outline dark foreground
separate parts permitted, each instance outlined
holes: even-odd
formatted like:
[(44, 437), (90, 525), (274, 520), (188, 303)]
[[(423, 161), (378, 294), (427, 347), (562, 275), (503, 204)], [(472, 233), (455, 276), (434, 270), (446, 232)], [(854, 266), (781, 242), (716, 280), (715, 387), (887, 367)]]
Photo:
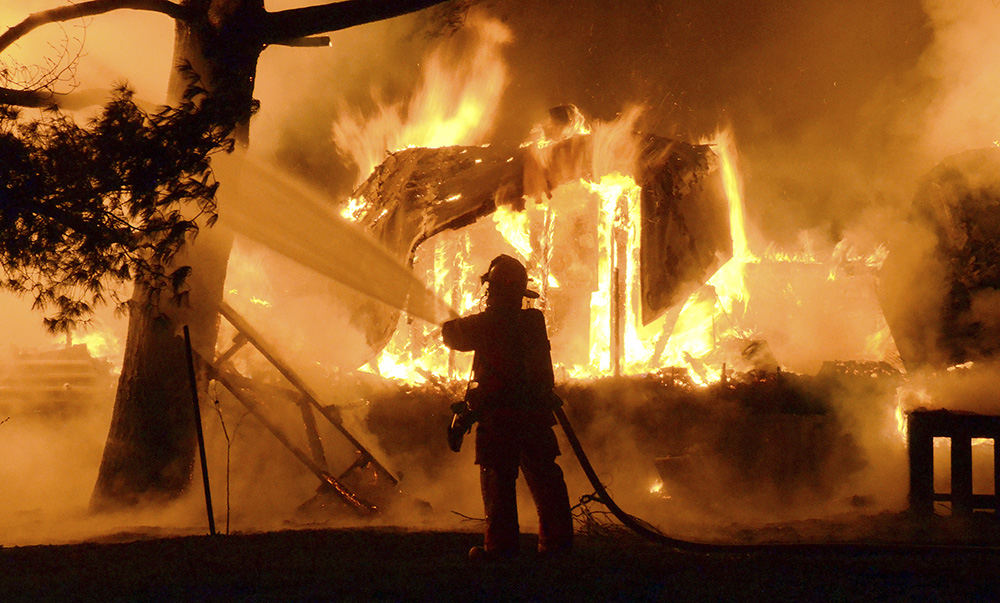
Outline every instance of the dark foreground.
[[(540, 559), (530, 552), (514, 560), (477, 565), (467, 561), (466, 550), (481, 538), (471, 533), (411, 532), (373, 528), (281, 532), (211, 537), (180, 537), (122, 543), (0, 548), (1, 600), (462, 600), (876, 600), (996, 600), (1000, 570), (1000, 550), (964, 548), (910, 548), (864, 547), (768, 548), (696, 554), (680, 553), (627, 537), (581, 537), (573, 554), (566, 558)], [(525, 536), (524, 543), (529, 548), (534, 540)]]

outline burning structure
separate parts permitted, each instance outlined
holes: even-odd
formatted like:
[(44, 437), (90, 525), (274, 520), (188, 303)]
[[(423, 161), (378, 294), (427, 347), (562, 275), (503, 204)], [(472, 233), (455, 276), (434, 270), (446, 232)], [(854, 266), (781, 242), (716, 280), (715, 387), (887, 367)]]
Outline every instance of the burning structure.
[[(525, 141), (492, 143), (481, 128), (498, 100), (482, 91), (501, 89), (505, 71), (497, 49), (510, 39), (502, 25), (487, 19), (469, 24), (466, 34), (477, 40), (458, 72), (447, 73), (444, 52), (429, 56), (424, 81), (405, 108), (384, 107), (369, 116), (345, 116), (334, 125), (334, 138), (363, 174), (340, 214), (374, 236), (397, 260), (412, 267), (424, 290), (402, 296), (426, 309), (406, 313), (332, 285), (326, 289), (330, 336), (346, 342), (300, 360), (335, 364), (307, 369), (334, 399), (357, 401), (357, 429), (370, 433), (379, 454), (418, 467), (417, 492), (442, 477), (448, 464), (439, 435), (448, 403), (460, 394), (470, 361), (442, 348), (435, 325), (447, 309), (420, 300), (437, 299), (464, 313), (478, 304), (478, 274), (491, 256), (506, 252), (522, 259), (542, 297), (564, 397), (589, 436), (605, 451), (610, 472), (641, 471), (641, 479), (615, 486), (643, 506), (667, 501), (745, 517), (774, 518), (802, 512), (894, 508), (905, 505), (905, 485), (885, 495), (884, 479), (905, 483), (904, 411), (927, 402), (918, 389), (900, 388), (913, 340), (898, 319), (908, 306), (893, 304), (896, 288), (884, 268), (895, 241), (871, 236), (844, 236), (827, 246), (816, 233), (803, 233), (791, 253), (749, 231), (736, 141), (727, 131), (694, 143), (641, 133), (639, 112), (628, 112), (611, 121), (589, 120), (573, 105), (557, 105)], [(262, 279), (260, 268), (242, 268), (239, 253), (230, 268), (228, 302), (254, 323), (291, 342), (321, 337), (315, 324), (297, 329), (280, 316), (297, 306), (278, 278)], [(275, 241), (246, 225), (279, 222), (281, 215), (235, 216), (235, 229), (276, 249)], [(316, 253), (308, 262), (294, 252), (287, 254), (327, 276), (333, 272)], [(252, 245), (244, 248), (257, 266), (278, 261)]]
[[(614, 464), (640, 463), (646, 476), (627, 489), (697, 504), (707, 499), (761, 509), (786, 509), (804, 502), (819, 506), (844, 495), (844, 485), (866, 465), (864, 445), (850, 435), (850, 420), (837, 407), (839, 396), (858, 395), (890, 401), (889, 421), (895, 408), (892, 396), (902, 365), (878, 301), (875, 275), (887, 254), (879, 244), (863, 255), (846, 242), (825, 253), (784, 254), (773, 249), (755, 251), (749, 242), (736, 144), (728, 132), (694, 144), (639, 132), (637, 110), (610, 122), (587, 119), (574, 105), (559, 105), (520, 145), (464, 144), (460, 134), (446, 141), (434, 127), (434, 139), (394, 140), (395, 148), (383, 161), (357, 156), (356, 162), (370, 170), (341, 211), (343, 216), (369, 232), (400, 262), (410, 265), (432, 295), (463, 314), (478, 304), (478, 271), (496, 253), (514, 254), (527, 264), (548, 322), (563, 395), (595, 439), (624, 445), (636, 458), (609, 457)], [(449, 401), (459, 395), (471, 360), (448, 352), (440, 343), (432, 313), (404, 316), (388, 305), (341, 290), (333, 296), (344, 301), (334, 321), (341, 335), (355, 330), (350, 356), (339, 349), (336, 397), (360, 400), (366, 411), (362, 423), (388, 457), (415, 460), (428, 477), (440, 474), (447, 461), (432, 451)], [(238, 261), (229, 275), (230, 303), (258, 325), (281, 319), (282, 294), (244, 293), (260, 291), (260, 272), (240, 270)], [(369, 122), (336, 125), (335, 131), (357, 150), (372, 147), (358, 142), (358, 132), (380, 132), (382, 115)], [(237, 216), (236, 230), (277, 249), (274, 241), (251, 225), (283, 220), (277, 213), (250, 219)], [(343, 377), (359, 365), (402, 386), (371, 386), (373, 377)], [(488, 19), (477, 25), (486, 48), (505, 39)], [(479, 99), (459, 97), (450, 103), (455, 115), (480, 112)], [(459, 82), (472, 89), (460, 73), (424, 84), (429, 92)], [(817, 312), (841, 317), (835, 339)], [(483, 78), (503, 69), (484, 59), (474, 64)], [(451, 124), (446, 116), (425, 116), (414, 117)], [(310, 265), (320, 273), (328, 269), (315, 257)], [(428, 77), (442, 77), (431, 59)], [(491, 51), (475, 51), (475, 56), (496, 58)]]

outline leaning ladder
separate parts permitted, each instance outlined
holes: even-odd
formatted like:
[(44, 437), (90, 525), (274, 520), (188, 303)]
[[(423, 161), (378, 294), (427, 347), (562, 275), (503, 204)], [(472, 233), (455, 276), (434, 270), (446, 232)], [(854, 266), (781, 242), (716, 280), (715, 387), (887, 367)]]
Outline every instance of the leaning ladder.
[[(244, 318), (226, 303), (222, 302), (219, 308), (221, 316), (233, 326), (237, 333), (230, 347), (208, 362), (209, 376), (224, 387), (284, 446), (321, 481), (321, 491), (330, 492), (360, 514), (369, 515), (378, 512), (378, 507), (360, 496), (344, 482), (354, 472), (367, 470), (376, 481), (384, 480), (394, 488), (399, 482), (352, 433), (346, 429), (336, 408), (321, 404), (317, 395)], [(269, 391), (289, 396), (301, 411), (309, 449), (308, 453), (290, 439), (284, 431), (263, 412), (260, 391)], [(246, 343), (250, 345), (274, 367), (294, 389), (290, 390), (254, 384), (253, 380), (239, 373), (230, 360)], [(354, 447), (356, 454), (354, 461), (335, 477), (329, 470), (315, 417), (314, 411), (324, 418)]]

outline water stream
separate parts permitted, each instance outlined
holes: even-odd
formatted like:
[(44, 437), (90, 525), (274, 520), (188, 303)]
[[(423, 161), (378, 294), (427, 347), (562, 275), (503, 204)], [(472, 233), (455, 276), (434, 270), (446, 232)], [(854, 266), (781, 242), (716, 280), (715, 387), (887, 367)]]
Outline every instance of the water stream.
[(252, 239), (325, 276), (388, 305), (434, 324), (439, 324), (457, 314), (387, 249), (362, 229), (344, 219), (334, 210), (335, 203), (320, 192), (312, 189), (293, 177), (251, 158), (246, 158), (244, 164), (240, 166), (238, 199), (229, 201), (220, 208), (220, 222), (242, 235)]

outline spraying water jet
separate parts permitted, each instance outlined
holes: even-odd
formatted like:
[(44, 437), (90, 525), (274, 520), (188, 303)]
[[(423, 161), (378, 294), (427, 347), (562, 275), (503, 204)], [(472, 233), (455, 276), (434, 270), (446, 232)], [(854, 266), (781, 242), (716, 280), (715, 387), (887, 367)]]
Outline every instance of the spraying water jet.
[(240, 185), (241, 201), (221, 208), (223, 223), (242, 235), (255, 240), (328, 278), (332, 279), (393, 308), (436, 325), (458, 314), (375, 240), (339, 216), (333, 209), (333, 202), (290, 176), (255, 160), (249, 159), (242, 171)]

